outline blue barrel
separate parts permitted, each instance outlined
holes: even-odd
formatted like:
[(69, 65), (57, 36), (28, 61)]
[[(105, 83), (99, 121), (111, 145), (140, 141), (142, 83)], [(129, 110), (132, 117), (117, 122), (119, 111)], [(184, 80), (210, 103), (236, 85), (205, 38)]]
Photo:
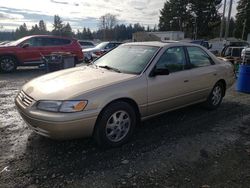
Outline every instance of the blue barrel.
[(237, 83), (237, 91), (248, 93), (250, 93), (250, 65), (240, 65), (239, 70), (238, 78)]

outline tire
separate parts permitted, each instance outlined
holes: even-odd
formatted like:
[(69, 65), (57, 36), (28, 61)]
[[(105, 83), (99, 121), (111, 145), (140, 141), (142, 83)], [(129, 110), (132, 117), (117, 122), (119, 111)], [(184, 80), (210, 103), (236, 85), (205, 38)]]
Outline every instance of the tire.
[(118, 101), (118, 102), (111, 103), (110, 105), (106, 107), (100, 115), (97, 121), (95, 128), (94, 134), (94, 138), (98, 145), (101, 147), (109, 148), (110, 147), (117, 147), (127, 142), (133, 133), (136, 125), (136, 115), (135, 111), (132, 106), (127, 103), (122, 101)]
[(208, 110), (212, 110), (217, 109), (220, 105), (224, 96), (225, 90), (225, 89), (222, 83), (221, 82), (217, 82), (219, 83), (216, 83), (211, 92), (206, 102), (205, 101), (205, 106)]
[(15, 71), (17, 67), (17, 61), (15, 57), (9, 56), (4, 56), (0, 58), (0, 71), (6, 73), (10, 73)]

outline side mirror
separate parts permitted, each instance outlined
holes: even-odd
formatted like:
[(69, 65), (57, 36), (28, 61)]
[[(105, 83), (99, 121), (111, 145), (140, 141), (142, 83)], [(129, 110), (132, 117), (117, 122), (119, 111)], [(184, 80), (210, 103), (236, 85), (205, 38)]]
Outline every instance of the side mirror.
[(25, 43), (20, 46), (23, 48), (27, 48), (31, 45), (29, 43)]
[(169, 70), (166, 68), (156, 68), (151, 72), (150, 76), (152, 77), (164, 75), (169, 75)]
[(209, 48), (207, 49), (212, 49), (213, 45), (211, 44), (209, 44)]

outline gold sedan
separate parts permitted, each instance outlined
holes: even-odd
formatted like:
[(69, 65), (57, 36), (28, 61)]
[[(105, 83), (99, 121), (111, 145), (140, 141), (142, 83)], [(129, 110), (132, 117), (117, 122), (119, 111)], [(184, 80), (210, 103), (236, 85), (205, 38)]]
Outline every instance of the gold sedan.
[(86, 66), (69, 69), (56, 72), (36, 78), (24, 85), (22, 89), (16, 98), (15, 102), (18, 110), (29, 127), (39, 134), (48, 137), (56, 139), (68, 139), (93, 136), (99, 145), (106, 146), (118, 146), (128, 141), (139, 121), (173, 110), (197, 103), (203, 103), (210, 109), (215, 109), (220, 105), (225, 94), (227, 88), (233, 84), (235, 79), (232, 64), (221, 61), (208, 51), (202, 47), (197, 45), (175, 42), (171, 43), (151, 42), (143, 43), (128, 43), (122, 45), (98, 59), (93, 63)]

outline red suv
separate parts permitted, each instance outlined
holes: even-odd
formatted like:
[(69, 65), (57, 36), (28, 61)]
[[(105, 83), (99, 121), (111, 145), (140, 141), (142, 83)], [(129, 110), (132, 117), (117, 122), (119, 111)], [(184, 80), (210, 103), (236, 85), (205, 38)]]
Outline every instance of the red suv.
[(83, 60), (83, 55), (82, 50), (80, 45), (76, 39), (62, 37), (42, 35), (31, 36), (25, 37), (13, 42), (11, 42), (6, 45), (0, 47), (0, 71), (5, 72), (12, 72), (19, 66), (31, 66), (38, 65), (42, 63), (41, 59), (41, 55), (49, 55), (54, 52), (69, 52), (75, 55), (75, 63), (82, 62)]

